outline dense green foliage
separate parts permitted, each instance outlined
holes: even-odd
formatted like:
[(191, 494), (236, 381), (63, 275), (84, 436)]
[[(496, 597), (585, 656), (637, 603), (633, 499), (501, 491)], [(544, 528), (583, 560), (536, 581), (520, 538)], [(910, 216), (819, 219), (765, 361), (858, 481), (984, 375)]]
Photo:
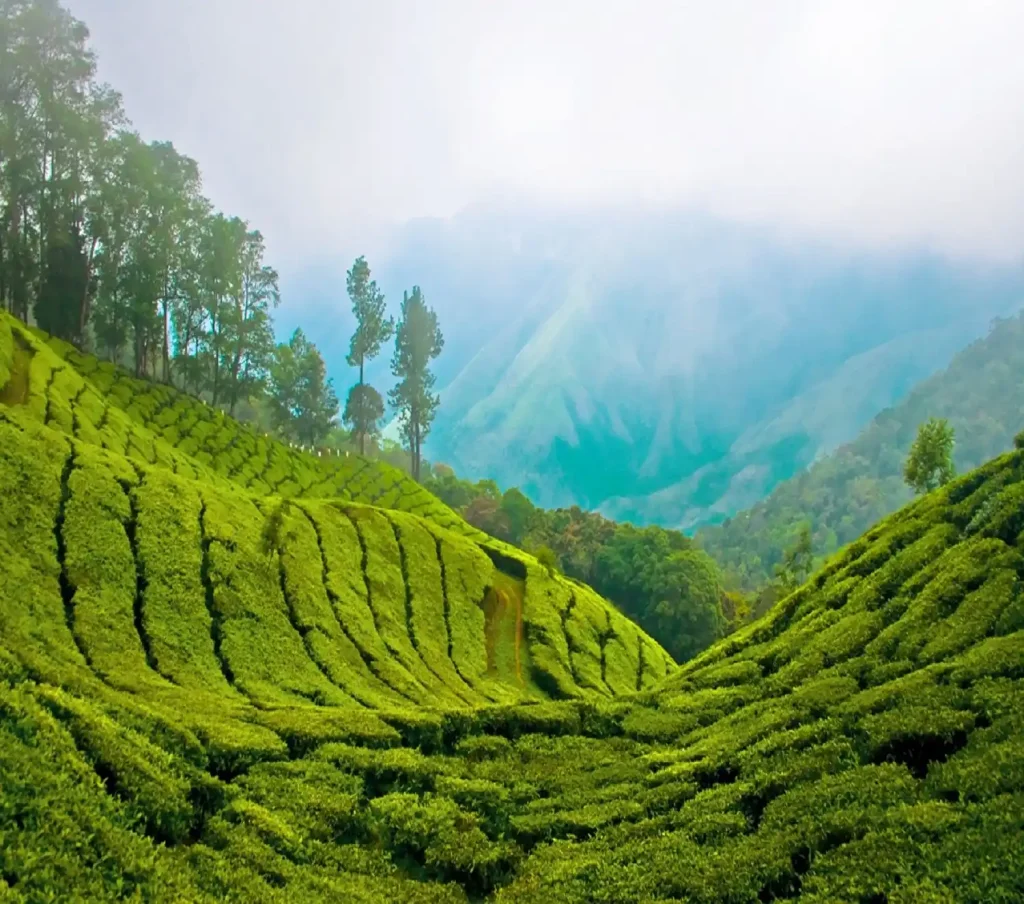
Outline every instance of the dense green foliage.
[(395, 329), (396, 342), (391, 364), (392, 372), (399, 381), (389, 393), (389, 399), (398, 413), (401, 433), (411, 453), (411, 475), (418, 481), (421, 477), (422, 443), (428, 434), (439, 403), (439, 396), (433, 392), (435, 378), (430, 368), (431, 363), (441, 352), (444, 344), (436, 313), (427, 305), (419, 287), (415, 286), (411, 293), (406, 293), (401, 306), (401, 316)]
[(366, 505), (387, 468), (362, 459), (338, 482), (344, 463), (296, 453), (165, 387), (134, 380), (0, 317), (0, 490), (18, 505), (0, 505), (0, 891), (5, 900), (537, 902), (801, 901), (1016, 902), (1024, 895), (1024, 450), (1010, 453), (918, 500), (836, 555), (767, 615), (677, 669), (658, 647), (584, 585), (553, 576), (536, 560), (476, 531), (441, 504), (398, 493), (391, 501), (429, 516)]
[[(309, 446), (322, 444), (336, 425), (340, 407), (320, 351), (297, 329), (288, 342), (275, 343), (272, 314), (280, 301), (278, 273), (265, 262), (264, 236), (242, 219), (217, 212), (203, 193), (199, 166), (167, 142), (144, 142), (128, 125), (119, 95), (96, 80), (96, 59), (88, 45), (88, 29), (55, 0), (5, 0), (0, 5), (0, 70), (4, 87), (0, 125), (0, 308), (80, 348), (93, 350), (141, 375), (184, 389), (232, 413), (269, 408), (269, 425), (284, 438)], [(381, 396), (363, 383), (363, 366), (391, 336), (393, 324), (362, 257), (349, 273), (348, 286), (357, 325), (348, 362), (359, 368), (359, 389), (344, 410), (357, 435), (359, 452), (365, 452), (365, 437), (383, 414)], [(401, 372), (395, 406), (401, 417), (414, 413), (408, 441), (415, 476), (419, 476), (420, 444), (437, 404), (424, 363), (415, 354), (411, 372)], [(397, 338), (396, 361), (424, 345), (407, 337), (420, 335), (415, 327)]]
[(628, 524), (619, 524), (580, 508), (545, 510), (537, 507), (516, 487), (502, 493), (492, 480), (472, 482), (458, 478), (448, 466), (437, 465), (424, 485), (477, 528), (531, 552), (547, 566), (586, 583), (613, 602), (663, 645), (678, 662), (689, 658), (715, 642), (746, 613), (733, 609), (728, 619), (722, 603), (734, 604), (723, 592), (719, 571), (712, 559), (682, 533), (655, 526), (641, 528)]
[(1024, 420), (1020, 401), (1024, 387), (1024, 315), (996, 321), (988, 335), (957, 354), (947, 369), (920, 383), (899, 405), (881, 412), (856, 439), (777, 487), (768, 498), (719, 526), (702, 529), (696, 538), (719, 564), (731, 585), (752, 591), (768, 582), (785, 549), (793, 545), (804, 522), (811, 522), (814, 552), (820, 557), (857, 538), (871, 525), (907, 501), (913, 495), (904, 482), (904, 465), (920, 425), (932, 417), (947, 419), (957, 437), (954, 458), (956, 471), (970, 470), (1010, 447)]
[(356, 323), (356, 327), (351, 339), (347, 363), (359, 369), (359, 380), (351, 389), (345, 406), (344, 421), (351, 426), (360, 454), (366, 454), (366, 437), (376, 435), (379, 423), (384, 414), (383, 399), (375, 389), (365, 382), (365, 364), (379, 353), (382, 346), (394, 332), (394, 319), (385, 316), (385, 297), (370, 276), (370, 269), (364, 257), (358, 257), (347, 274), (346, 285)]
[(931, 418), (920, 426), (907, 458), (904, 469), (904, 478), (908, 485), (918, 494), (926, 493), (948, 482), (955, 476), (955, 467), (953, 461), (953, 453), (955, 442), (955, 433), (946, 419)]
[(273, 423), (281, 434), (305, 445), (314, 445), (322, 441), (336, 420), (339, 408), (338, 401), (330, 381), (326, 375), (326, 367), (316, 346), (307, 339), (301, 329), (296, 329), (289, 342), (279, 345), (270, 368), (270, 399)]

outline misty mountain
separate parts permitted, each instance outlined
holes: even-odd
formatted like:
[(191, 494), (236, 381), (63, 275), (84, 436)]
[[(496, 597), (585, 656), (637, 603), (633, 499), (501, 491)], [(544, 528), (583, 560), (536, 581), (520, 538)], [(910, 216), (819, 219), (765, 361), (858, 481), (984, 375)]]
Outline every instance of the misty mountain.
[(920, 424), (930, 417), (946, 418), (955, 431), (954, 460), (958, 473), (966, 472), (1013, 447), (1015, 435), (1024, 427), (1024, 317), (1022, 313), (996, 321), (989, 333), (958, 352), (947, 367), (919, 383), (897, 404), (881, 411), (851, 440), (788, 480), (779, 483), (765, 499), (717, 525), (705, 527), (695, 535), (699, 543), (723, 567), (732, 583), (749, 590), (759, 589), (767, 582), (803, 523), (811, 527), (815, 555), (828, 555), (851, 541), (913, 496), (903, 477), (903, 467)]
[[(613, 517), (687, 528), (722, 519), (764, 497), (779, 482), (851, 438), (881, 409), (896, 402), (912, 385), (945, 365), (957, 350), (984, 333), (993, 317), (1015, 310), (1024, 299), (1022, 270), (950, 261), (920, 252), (850, 250), (693, 214), (633, 213), (557, 214), (494, 206), (474, 208), (450, 220), (416, 220), (391, 236), (389, 249), (375, 263), (375, 274), (394, 304), (404, 288), (418, 282), (439, 314), (447, 345), (437, 367), (442, 402), (426, 453), (469, 478), (493, 478), (502, 486), (518, 485), (543, 507), (580, 504)], [(383, 355), (374, 373), (382, 386), (390, 383)]]

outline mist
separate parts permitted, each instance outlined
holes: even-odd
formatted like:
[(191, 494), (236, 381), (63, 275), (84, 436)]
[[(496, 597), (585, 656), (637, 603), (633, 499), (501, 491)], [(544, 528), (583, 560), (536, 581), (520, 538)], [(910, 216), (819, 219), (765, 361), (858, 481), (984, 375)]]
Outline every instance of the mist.
[(851, 245), (924, 248), (946, 255), (1007, 261), (1024, 252), (1024, 59), (1019, 49), (1024, 6), (1012, 0), (973, 3), (913, 2), (642, 3), (590, 2), (479, 4), (468, 0), (347, 2), (307, 0), (253, 4), (238, 0), (71, 0), (69, 8), (91, 28), (101, 76), (122, 90), (129, 117), (146, 138), (168, 138), (203, 166), (207, 192), (217, 205), (258, 225), (286, 277), (313, 261), (364, 252), (384, 254), (392, 228), (416, 217), (447, 217), (480, 202), (561, 210), (686, 208)]

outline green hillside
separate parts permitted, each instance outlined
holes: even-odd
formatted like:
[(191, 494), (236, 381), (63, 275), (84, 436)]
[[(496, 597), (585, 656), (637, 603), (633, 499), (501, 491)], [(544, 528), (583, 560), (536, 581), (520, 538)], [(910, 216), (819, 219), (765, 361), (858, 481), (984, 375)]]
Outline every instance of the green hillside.
[(858, 437), (779, 486), (764, 500), (718, 526), (701, 529), (696, 538), (735, 582), (746, 589), (756, 589), (768, 580), (801, 522), (811, 522), (816, 554), (830, 553), (857, 538), (874, 523), (909, 500), (911, 494), (903, 480), (903, 464), (919, 425), (931, 416), (947, 418), (956, 431), (955, 463), (960, 472), (973, 469), (1012, 446), (1014, 436), (1024, 425), (1024, 313), (995, 321), (988, 335), (957, 354), (946, 369), (917, 385), (901, 403), (880, 413)]
[(767, 901), (1012, 902), (1024, 891), (1024, 453), (1010, 453), (892, 516), (846, 549), (768, 615), (677, 670), (657, 646), (584, 586), (548, 576), (529, 556), (487, 541), (389, 468), (290, 450), (162, 387), (136, 382), (0, 317), (0, 750), (0, 900), (563, 902)]
[[(107, 678), (173, 695), (173, 686), (234, 693), (258, 706), (316, 702), (376, 707), (431, 704), (460, 706), (533, 697), (615, 694), (651, 684), (672, 664), (666, 653), (590, 590), (550, 576), (528, 556), (484, 537), (398, 470), (357, 457), (326, 457), (289, 448), (166, 386), (146, 384), (4, 319), (0, 341), (7, 378), (1, 394), (4, 480), (27, 510), (37, 512), (38, 536), (16, 530), (18, 544), (39, 550), (44, 541), (63, 582), (65, 621), (81, 657)], [(500, 607), (486, 604), (499, 589), (516, 605)], [(37, 631), (37, 617), (26, 611), (22, 631)]]

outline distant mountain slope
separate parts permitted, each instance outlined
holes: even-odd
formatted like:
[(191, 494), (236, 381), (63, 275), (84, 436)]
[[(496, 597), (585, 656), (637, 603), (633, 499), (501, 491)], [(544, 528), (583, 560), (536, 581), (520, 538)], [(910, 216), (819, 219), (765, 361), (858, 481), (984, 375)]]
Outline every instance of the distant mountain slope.
[[(1024, 451), (1005, 455), (886, 519), (839, 554), (768, 615), (636, 694), (572, 693), (572, 699), (471, 707), (448, 696), (477, 687), (484, 650), (453, 634), (445, 652), (439, 585), (472, 601), (473, 555), (468, 540), (411, 515), (335, 501), (296, 499), (278, 519), (256, 513), (263, 501), (221, 479), (176, 475), (156, 462), (104, 449), (34, 417), (33, 404), (61, 408), (57, 378), (25, 387), (0, 340), (0, 708), (0, 899), (19, 904), (54, 900), (285, 904), (291, 902), (454, 904), (651, 904), (672, 901), (749, 904), (769, 901), (1012, 904), (1024, 898)], [(581, 595), (570, 609), (561, 583), (537, 574), (527, 559), (527, 581), (541, 593), (527, 642), (585, 683), (631, 684), (613, 633), (589, 621), (599, 603)], [(424, 694), (410, 678), (394, 706), (359, 705), (395, 677), (405, 661), (434, 692)], [(381, 646), (346, 658), (340, 615), (356, 643), (380, 630)], [(429, 576), (431, 529), (449, 554), (438, 583)], [(351, 535), (357, 522), (365, 529), (364, 559)], [(90, 419), (84, 392), (70, 413)], [(450, 597), (452, 616), (467, 603)]]
[(919, 384), (901, 403), (880, 413), (857, 438), (778, 487), (764, 500), (719, 526), (703, 528), (697, 535), (699, 542), (727, 572), (752, 588), (767, 579), (798, 524), (806, 519), (812, 526), (817, 553), (828, 552), (858, 537), (867, 527), (906, 501), (911, 495), (902, 478), (903, 463), (919, 424), (931, 416), (948, 417), (956, 431), (955, 460), (960, 471), (972, 468), (1011, 446), (1014, 435), (1024, 427), (1024, 314), (998, 321), (987, 335), (959, 353), (946, 369)]
[(791, 400), (780, 410), (744, 430), (720, 459), (700, 468), (684, 481), (644, 497), (608, 499), (600, 511), (613, 520), (635, 519), (688, 531), (704, 523), (719, 521), (762, 500), (777, 484), (851, 440), (872, 417), (901, 398), (939, 363), (947, 361), (964, 346), (963, 323), (903, 335), (844, 361), (831, 375)]
[(758, 228), (690, 214), (601, 212), (574, 215), (482, 207), (446, 221), (416, 223), (374, 270), (392, 297), (413, 272), (438, 312), (447, 342), (439, 366), (441, 405), (426, 450), (431, 460), (450, 463), (461, 476), (520, 487), (539, 506), (555, 508), (576, 504), (624, 520), (692, 528), (747, 507), (816, 458), (853, 438), (877, 411), (899, 400), (912, 385), (947, 364), (955, 352), (985, 331), (992, 317), (1012, 313), (1024, 302), (1024, 273), (1019, 268), (978, 266), (914, 253), (852, 251), (780, 237)]

